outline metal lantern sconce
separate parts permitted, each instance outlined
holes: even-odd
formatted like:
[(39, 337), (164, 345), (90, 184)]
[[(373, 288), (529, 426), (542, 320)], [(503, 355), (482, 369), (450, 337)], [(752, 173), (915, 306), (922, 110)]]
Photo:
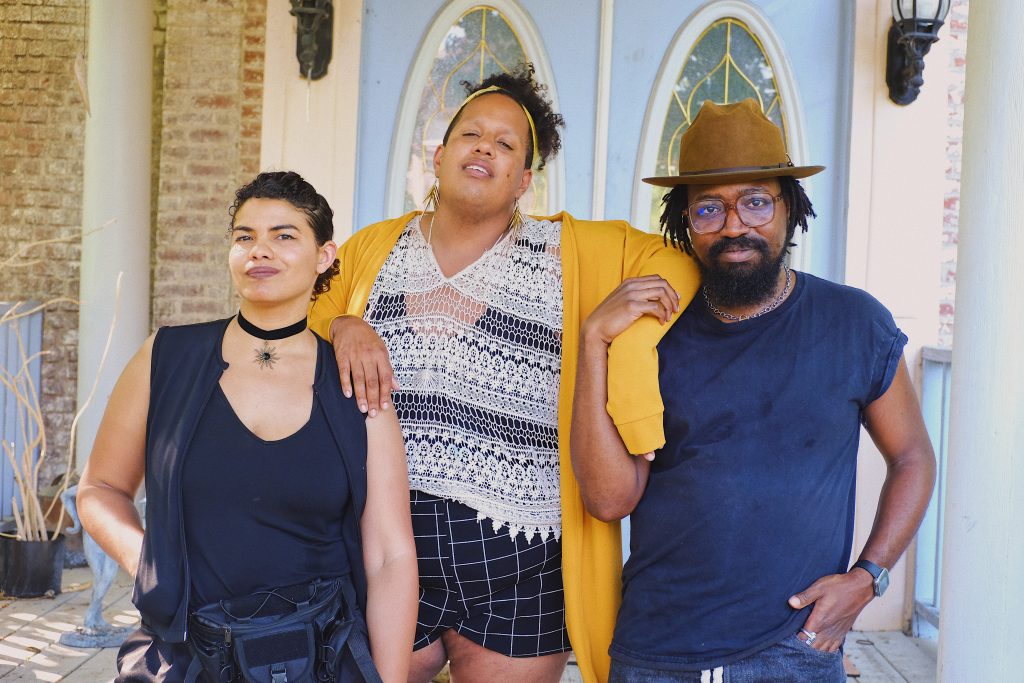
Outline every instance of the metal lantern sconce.
[(949, 12), (951, 0), (892, 0), (893, 23), (889, 31), (886, 76), (890, 99), (897, 104), (906, 105), (916, 100), (923, 82), (924, 58), (933, 43), (939, 39), (937, 35)]
[(301, 77), (311, 80), (316, 80), (324, 76), (331, 59), (332, 49), (333, 5), (331, 0), (292, 0), (290, 14), (297, 18), (296, 40), (296, 54), (299, 64)]

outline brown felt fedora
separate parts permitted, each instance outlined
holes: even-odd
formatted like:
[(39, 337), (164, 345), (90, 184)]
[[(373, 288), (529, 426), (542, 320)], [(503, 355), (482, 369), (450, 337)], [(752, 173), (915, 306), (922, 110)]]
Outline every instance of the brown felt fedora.
[(644, 183), (671, 188), (678, 185), (730, 183), (756, 179), (783, 176), (802, 178), (821, 172), (825, 166), (794, 166), (787, 154), (781, 130), (765, 116), (757, 102), (752, 97), (733, 104), (717, 104), (709, 100), (704, 102), (692, 123), (680, 139), (679, 175), (643, 178)]

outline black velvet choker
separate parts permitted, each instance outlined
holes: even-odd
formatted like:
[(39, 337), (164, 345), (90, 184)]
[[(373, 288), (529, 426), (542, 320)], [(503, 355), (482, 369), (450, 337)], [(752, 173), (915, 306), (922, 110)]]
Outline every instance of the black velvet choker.
[(265, 341), (274, 340), (278, 340), (293, 336), (300, 333), (306, 329), (308, 318), (305, 317), (301, 320), (291, 325), (285, 327), (269, 330), (265, 330), (256, 326), (252, 323), (244, 318), (240, 310), (236, 317), (239, 325), (246, 333)]

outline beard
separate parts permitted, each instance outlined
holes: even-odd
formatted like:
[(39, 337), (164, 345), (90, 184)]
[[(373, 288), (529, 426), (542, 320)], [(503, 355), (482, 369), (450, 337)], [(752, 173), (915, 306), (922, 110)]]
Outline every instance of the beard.
[[(740, 307), (756, 305), (767, 301), (774, 295), (787, 250), (782, 249), (772, 258), (768, 244), (763, 240), (744, 235), (736, 238), (722, 238), (708, 249), (708, 263), (696, 259), (704, 284), (710, 297), (717, 305), (727, 307)], [(756, 250), (761, 258), (752, 262), (720, 264), (716, 258), (729, 248)]]

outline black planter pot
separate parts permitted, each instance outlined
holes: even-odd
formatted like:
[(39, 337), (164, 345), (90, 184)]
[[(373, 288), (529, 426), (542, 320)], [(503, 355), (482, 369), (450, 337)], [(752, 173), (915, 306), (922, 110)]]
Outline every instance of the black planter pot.
[(60, 535), (55, 541), (24, 541), (0, 537), (0, 556), (2, 556), (2, 574), (0, 574), (0, 590), (4, 595), (14, 597), (40, 597), (48, 594), (55, 595), (60, 593), (65, 551), (65, 539)]

